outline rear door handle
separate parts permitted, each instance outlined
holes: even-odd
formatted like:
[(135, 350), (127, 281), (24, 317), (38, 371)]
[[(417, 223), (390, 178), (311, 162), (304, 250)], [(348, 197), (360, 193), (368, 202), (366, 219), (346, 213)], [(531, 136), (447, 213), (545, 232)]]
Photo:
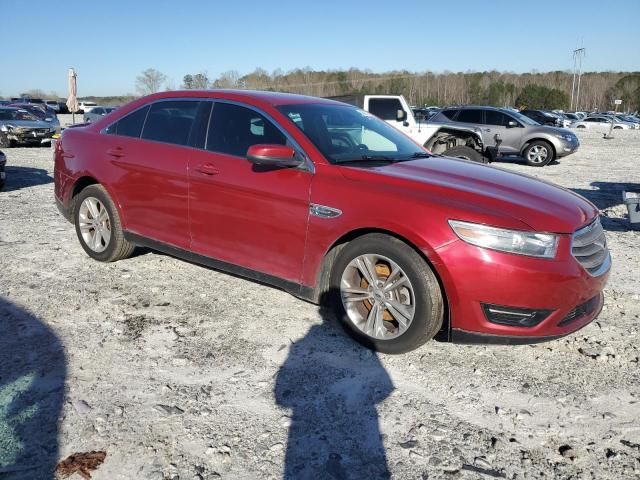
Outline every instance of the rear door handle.
[(124, 150), (120, 147), (116, 147), (114, 148), (108, 149), (106, 153), (111, 156), (118, 158), (122, 157), (125, 155)]
[(220, 173), (220, 172), (216, 166), (210, 163), (204, 163), (206, 164), (201, 164), (196, 167), (195, 166), (195, 170), (206, 175), (215, 175)]

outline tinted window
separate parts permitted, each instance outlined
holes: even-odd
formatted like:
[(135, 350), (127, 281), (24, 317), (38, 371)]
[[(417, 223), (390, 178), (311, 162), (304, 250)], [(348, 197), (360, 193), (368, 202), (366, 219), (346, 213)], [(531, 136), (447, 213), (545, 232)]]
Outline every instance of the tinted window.
[(489, 125), (503, 126), (507, 126), (508, 122), (512, 119), (506, 115), (501, 112), (496, 111), (492, 110), (485, 110), (485, 123)]
[(397, 111), (402, 109), (400, 101), (394, 98), (373, 98), (369, 100), (369, 112), (384, 120), (397, 120)]
[(148, 106), (135, 111), (124, 117), (114, 124), (105, 129), (105, 133), (123, 136), (139, 138), (141, 133), (144, 122), (150, 107)]
[(238, 105), (223, 103), (215, 103), (211, 117), (208, 135), (207, 150), (238, 156), (245, 157), (249, 147), (256, 144), (286, 144), (286, 137), (265, 117), (253, 110)]
[(469, 123), (482, 123), (482, 110), (476, 109), (463, 109), (457, 117), (456, 121), (460, 122)]
[(455, 115), (458, 113), (458, 110), (453, 109), (451, 110), (445, 110), (441, 112), (443, 115), (449, 119), (453, 120)]
[(96, 108), (92, 110), (92, 113), (98, 114), (102, 114), (103, 113), (103, 109), (101, 108)]
[(152, 104), (144, 126), (142, 137), (144, 139), (179, 145), (188, 145), (189, 136), (199, 105), (199, 101), (163, 101)]

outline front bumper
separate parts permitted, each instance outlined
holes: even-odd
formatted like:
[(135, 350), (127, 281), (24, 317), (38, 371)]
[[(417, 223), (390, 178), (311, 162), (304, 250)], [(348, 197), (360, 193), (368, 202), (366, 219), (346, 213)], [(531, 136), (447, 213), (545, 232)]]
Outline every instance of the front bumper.
[(576, 152), (579, 148), (580, 144), (577, 138), (575, 140), (569, 141), (562, 139), (558, 139), (555, 145), (556, 153), (556, 157), (560, 158), (571, 154)]
[(8, 138), (20, 144), (35, 144), (50, 143), (54, 132), (48, 131), (29, 130), (24, 132), (17, 132), (13, 131), (8, 134)]
[[(462, 343), (485, 343), (526, 344), (552, 340), (572, 333), (584, 327), (596, 318), (602, 307), (604, 297), (602, 293), (608, 279), (609, 270), (596, 277), (590, 275), (571, 254), (571, 237), (563, 234), (560, 239), (556, 259), (542, 259), (498, 252), (473, 246), (459, 240), (452, 242), (438, 251), (440, 264), (435, 264), (443, 282), (449, 305), (450, 325), (450, 340)], [(482, 307), (482, 303), (507, 306), (515, 308), (553, 311), (536, 326), (526, 327), (500, 324), (489, 321)], [(576, 308), (588, 304), (588, 309)]]

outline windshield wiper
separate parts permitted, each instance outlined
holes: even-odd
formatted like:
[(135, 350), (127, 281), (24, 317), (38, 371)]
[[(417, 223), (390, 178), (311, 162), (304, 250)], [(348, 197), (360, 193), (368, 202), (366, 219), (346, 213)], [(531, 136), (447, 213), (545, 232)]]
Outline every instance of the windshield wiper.
[(426, 152), (414, 152), (411, 156), (410, 158), (425, 158), (432, 157), (433, 155), (432, 153)]

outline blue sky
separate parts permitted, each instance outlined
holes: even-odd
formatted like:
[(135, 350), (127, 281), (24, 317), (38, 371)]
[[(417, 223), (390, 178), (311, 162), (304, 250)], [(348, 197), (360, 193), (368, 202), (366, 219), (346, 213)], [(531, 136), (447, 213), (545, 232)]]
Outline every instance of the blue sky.
[(379, 72), (396, 69), (443, 71), (498, 70), (521, 72), (571, 69), (571, 51), (580, 42), (588, 51), (583, 65), (587, 71), (615, 70), (620, 71), (640, 70), (640, 0), (524, 1), (492, 0), (387, 1), (369, 0), (261, 1), (129, 0), (86, 1), (0, 0), (0, 19), (1, 29), (4, 48), (0, 57), (0, 96), (9, 96), (36, 88), (66, 96), (66, 70), (71, 65), (77, 69), (79, 95), (115, 95), (135, 92), (135, 77), (145, 68), (155, 68), (169, 76), (168, 85), (178, 89), (185, 74), (206, 71), (212, 79), (228, 69), (245, 74), (260, 66), (268, 71), (309, 66), (315, 69), (361, 68)]

